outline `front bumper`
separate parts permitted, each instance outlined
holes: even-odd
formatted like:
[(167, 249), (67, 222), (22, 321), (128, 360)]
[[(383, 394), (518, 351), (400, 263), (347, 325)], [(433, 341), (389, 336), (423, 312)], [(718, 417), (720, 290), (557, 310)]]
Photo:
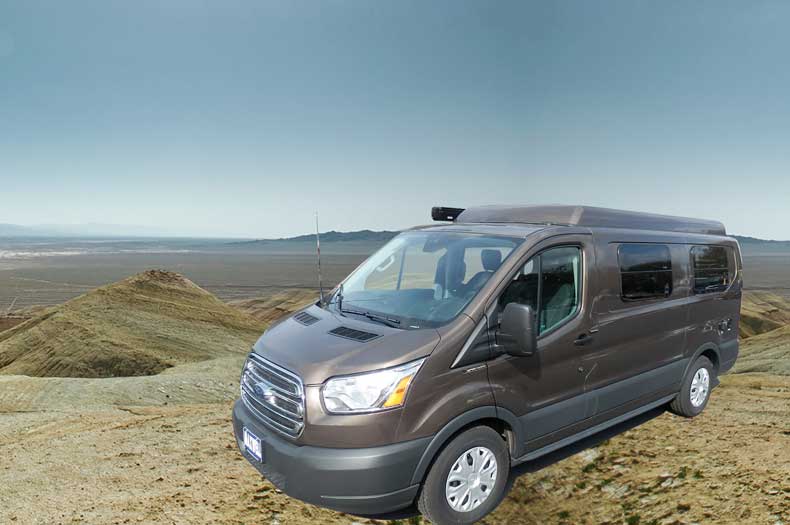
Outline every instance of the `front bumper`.
[[(410, 483), (416, 468), (431, 439), (430, 437), (378, 447), (341, 449), (296, 445), (263, 426), (239, 399), (233, 406), (233, 423), (237, 444), (242, 454), (263, 476), (288, 495), (306, 502), (352, 514), (365, 515), (381, 515), (412, 506), (420, 486)], [(245, 427), (261, 439), (264, 461), (260, 462), (245, 451), (242, 429)]]

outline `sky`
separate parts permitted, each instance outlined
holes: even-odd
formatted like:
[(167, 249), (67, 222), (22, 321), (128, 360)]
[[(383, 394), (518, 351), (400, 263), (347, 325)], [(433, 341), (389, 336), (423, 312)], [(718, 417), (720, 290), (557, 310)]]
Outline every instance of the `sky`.
[(26, 225), (94, 223), (136, 225), (176, 236), (280, 237), (313, 231), (316, 210), (323, 230), (398, 229), (429, 222), (430, 206), (561, 203), (594, 205), (722, 220), (731, 233), (790, 240), (790, 3), (781, 1), (596, 2), (336, 1), (72, 1), (0, 0), (0, 222)]

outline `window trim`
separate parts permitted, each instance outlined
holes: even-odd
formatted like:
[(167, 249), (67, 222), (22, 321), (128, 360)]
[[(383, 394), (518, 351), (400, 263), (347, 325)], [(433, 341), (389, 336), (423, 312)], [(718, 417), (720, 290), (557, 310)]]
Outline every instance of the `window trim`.
[[(500, 306), (499, 302), (501, 298), (507, 290), (514, 278), (523, 268), (529, 261), (541, 256), (544, 253), (551, 250), (561, 248), (576, 248), (579, 252), (580, 256), (579, 265), (579, 275), (578, 298), (574, 312), (546, 331), (540, 332), (540, 313), (542, 290), (542, 281), (541, 276), (543, 267), (541, 258), (539, 259), (538, 276), (538, 281), (536, 315), (536, 328), (538, 329), (537, 340), (540, 340), (566, 325), (578, 317), (583, 309), (586, 281), (584, 277), (586, 265), (586, 256), (583, 243), (578, 242), (571, 242), (549, 246), (529, 256), (525, 256), (516, 266), (515, 271), (509, 275), (507, 279), (508, 283), (497, 296), (491, 305), (496, 308)], [(500, 323), (498, 318), (497, 323), (494, 328), (497, 329)]]
[[(619, 295), (621, 302), (626, 303), (656, 302), (669, 300), (675, 292), (675, 267), (672, 260), (672, 251), (669, 243), (651, 242), (619, 242), (612, 244), (617, 244), (617, 269), (619, 285)], [(669, 254), (670, 270), (652, 270), (623, 272), (620, 260), (621, 248), (625, 245), (638, 245), (663, 246), (668, 250)], [(668, 271), (671, 275), (670, 283), (671, 287), (669, 295), (654, 296), (643, 298), (631, 298), (625, 297), (623, 286), (623, 274), (646, 273), (667, 273)]]
[[(690, 291), (692, 296), (708, 297), (726, 293), (732, 288), (738, 277), (739, 272), (738, 261), (735, 255), (735, 250), (730, 246), (719, 244), (702, 244), (696, 243), (694, 244), (689, 244), (689, 261), (690, 285)], [(716, 247), (724, 249), (727, 254), (728, 265), (727, 269), (728, 273), (732, 272), (732, 277), (726, 287), (722, 289), (708, 292), (696, 292), (696, 277), (693, 250), (697, 247)], [(732, 269), (728, 266), (731, 262), (733, 266)]]

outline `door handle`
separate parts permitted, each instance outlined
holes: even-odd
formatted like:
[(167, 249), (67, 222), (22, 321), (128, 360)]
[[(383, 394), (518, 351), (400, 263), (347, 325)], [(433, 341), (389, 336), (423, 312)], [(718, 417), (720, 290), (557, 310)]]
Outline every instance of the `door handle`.
[(578, 338), (574, 341), (574, 345), (579, 346), (584, 346), (592, 342), (593, 341), (593, 337), (585, 333), (581, 334), (580, 334)]

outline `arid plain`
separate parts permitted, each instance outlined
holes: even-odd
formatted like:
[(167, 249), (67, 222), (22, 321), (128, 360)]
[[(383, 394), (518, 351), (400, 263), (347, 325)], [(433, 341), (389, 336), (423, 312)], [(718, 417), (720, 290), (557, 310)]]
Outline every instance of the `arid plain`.
[[(72, 255), (32, 261), (0, 260), (0, 308), (29, 291), (0, 325), (0, 523), (196, 523), (250, 524), (363, 523), (370, 521), (321, 509), (287, 498), (259, 476), (237, 453), (230, 426), (230, 406), (238, 391), (238, 375), (246, 351), (268, 322), (314, 299), (314, 261), (310, 252), (268, 255), (246, 253), (235, 258), (216, 254), (107, 255), (86, 265)], [(484, 523), (553, 524), (652, 524), (735, 523), (778, 525), (790, 520), (790, 255), (746, 257), (746, 279), (752, 288), (744, 299), (743, 355), (734, 373), (724, 377), (704, 415), (689, 421), (658, 411), (645, 416), (646, 423), (616, 436), (604, 436), (561, 455), (553, 465), (532, 464), (521, 470), (506, 501)], [(324, 271), (328, 282), (337, 281), (364, 257), (364, 253), (329, 253)], [(170, 272), (140, 272), (151, 267), (165, 267), (189, 278)]]

